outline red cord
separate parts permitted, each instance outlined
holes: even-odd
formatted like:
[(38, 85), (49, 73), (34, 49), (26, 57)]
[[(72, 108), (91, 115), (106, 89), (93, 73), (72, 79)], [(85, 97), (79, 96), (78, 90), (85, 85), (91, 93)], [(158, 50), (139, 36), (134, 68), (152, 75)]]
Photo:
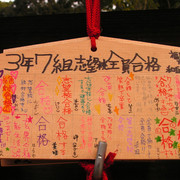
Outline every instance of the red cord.
[(99, 39), (98, 38), (100, 35), (100, 0), (86, 0), (86, 11), (87, 27), (87, 33), (91, 40), (91, 47), (92, 51), (96, 51), (97, 47), (96, 48), (96, 43), (95, 39)]
[[(110, 152), (106, 158), (104, 162), (104, 166), (102, 176), (102, 180), (108, 180), (108, 175), (107, 177), (106, 169), (112, 165), (114, 161), (114, 159), (116, 155), (116, 153), (114, 153)], [(80, 165), (84, 168), (87, 173), (86, 180), (92, 180), (93, 176), (94, 166), (95, 165), (90, 163), (84, 162), (80, 163)]]

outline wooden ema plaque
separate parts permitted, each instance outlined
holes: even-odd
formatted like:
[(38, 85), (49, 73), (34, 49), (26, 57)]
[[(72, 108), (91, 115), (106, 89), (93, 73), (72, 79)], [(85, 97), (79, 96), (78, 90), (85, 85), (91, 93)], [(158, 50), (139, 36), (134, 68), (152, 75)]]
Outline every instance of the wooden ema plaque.
[(97, 150), (98, 141), (106, 141), (108, 145), (106, 153), (118, 150), (116, 160), (127, 159), (180, 159), (180, 153), (180, 52), (180, 48), (171, 46), (159, 45), (105, 37), (101, 37), (96, 41), (98, 50), (95, 52), (90, 51), (90, 41), (88, 37), (49, 43), (5, 50), (0, 56), (0, 159), (6, 159), (10, 158), (19, 159), (61, 159), (66, 160), (91, 159), (95, 159)]

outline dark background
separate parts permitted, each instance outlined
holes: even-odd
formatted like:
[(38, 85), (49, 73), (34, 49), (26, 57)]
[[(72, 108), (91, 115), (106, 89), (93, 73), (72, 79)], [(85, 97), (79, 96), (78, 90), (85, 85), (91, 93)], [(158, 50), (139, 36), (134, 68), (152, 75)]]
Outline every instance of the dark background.
[[(102, 31), (101, 35), (104, 36), (156, 43), (176, 46), (180, 46), (180, 10), (156, 10), (152, 11), (140, 11), (114, 12), (102, 13), (101, 20)], [(29, 17), (14, 17), (0, 18), (0, 52), (4, 49), (29, 45), (75, 38), (87, 36), (86, 31), (86, 19), (85, 14), (68, 14), (62, 15), (33, 16)], [(162, 180), (175, 180), (180, 178), (180, 161), (176, 160), (169, 160), (165, 161), (116, 161), (109, 169), (110, 179), (114, 180), (119, 179), (123, 179), (128, 180), (132, 179), (145, 180)], [(70, 180), (74, 179), (85, 180), (86, 174), (82, 167), (77, 164), (66, 164), (64, 165), (48, 165), (16, 167), (0, 167), (0, 172), (1, 178), (8, 180), (12, 179), (17, 180), (56, 180), (63, 179)]]
[[(109, 180), (179, 180), (179, 176), (180, 160), (170, 160), (166, 161), (162, 160), (163, 161), (123, 161), (115, 162), (108, 170)], [(45, 165), (33, 166), (11, 167), (0, 167), (0, 173), (2, 179), (13, 180), (86, 180), (86, 174), (83, 168), (78, 164), (66, 164), (64, 165)]]
[[(102, 31), (101, 35), (106, 36), (127, 39), (149, 42), (178, 46), (180, 46), (180, 9), (174, 9), (172, 10), (157, 10), (135, 11), (123, 11), (119, 12), (117, 11), (111, 12), (101, 13), (101, 25)], [(12, 17), (0, 18), (0, 50), (10, 48), (28, 45), (62, 40), (81, 37), (87, 36), (86, 29), (86, 16), (83, 12), (79, 14), (66, 14), (52, 15), (40, 16), (18, 17)]]

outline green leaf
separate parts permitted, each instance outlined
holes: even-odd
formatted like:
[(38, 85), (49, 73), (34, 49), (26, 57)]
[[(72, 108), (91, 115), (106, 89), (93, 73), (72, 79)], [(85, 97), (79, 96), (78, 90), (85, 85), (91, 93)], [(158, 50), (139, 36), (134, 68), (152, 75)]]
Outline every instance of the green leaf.
[(9, 151), (10, 150), (7, 146), (6, 149), (6, 151)]
[(175, 130), (172, 129), (169, 131), (170, 135), (171, 136), (175, 136)]
[(157, 125), (158, 124), (160, 123), (160, 120), (157, 116), (155, 120)]
[(173, 120), (171, 121), (176, 123), (177, 122), (177, 118), (175, 117), (174, 117), (170, 120)]
[(174, 150), (175, 149), (176, 149), (178, 145), (178, 142), (176, 141), (174, 141), (172, 145)]
[(161, 142), (161, 138), (162, 137), (158, 136), (154, 139), (156, 139), (156, 142)]

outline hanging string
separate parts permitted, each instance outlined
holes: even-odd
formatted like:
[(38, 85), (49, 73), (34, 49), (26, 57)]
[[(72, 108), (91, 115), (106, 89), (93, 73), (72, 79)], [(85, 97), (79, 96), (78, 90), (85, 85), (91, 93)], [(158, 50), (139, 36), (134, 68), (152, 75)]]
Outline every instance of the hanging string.
[[(107, 168), (108, 168), (113, 164), (115, 156), (116, 156), (116, 152), (118, 151), (113, 152), (115, 153), (110, 152), (106, 158), (104, 162), (104, 166), (102, 176), (102, 180), (108, 180), (108, 177), (106, 172)], [(81, 162), (80, 164), (85, 170), (87, 174), (86, 179), (87, 180), (93, 180), (93, 174), (94, 168), (94, 164), (89, 163), (85, 162)]]
[(100, 0), (86, 0), (86, 13), (87, 29), (87, 33), (91, 40), (91, 49), (92, 51), (96, 51), (97, 50), (96, 43), (96, 39), (98, 39), (100, 35), (100, 5)]

